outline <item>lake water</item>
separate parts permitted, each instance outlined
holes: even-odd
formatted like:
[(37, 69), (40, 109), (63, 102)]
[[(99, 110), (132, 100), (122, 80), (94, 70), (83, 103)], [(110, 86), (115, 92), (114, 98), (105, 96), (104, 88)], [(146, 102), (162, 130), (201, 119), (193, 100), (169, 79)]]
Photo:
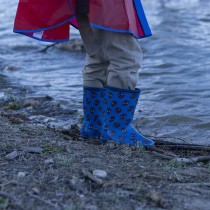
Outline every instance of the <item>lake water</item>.
[[(140, 70), (138, 86), (142, 91), (135, 118), (138, 126), (143, 134), (162, 137), (164, 136), (171, 137), (171, 140), (181, 139), (186, 142), (195, 143), (210, 144), (210, 31), (210, 1), (196, 0), (152, 0), (148, 1), (144, 0), (143, 2), (153, 33), (153, 37), (145, 39), (140, 42), (145, 52), (143, 68)], [(0, 0), (0, 74), (7, 76), (13, 88), (10, 91), (23, 87), (27, 90), (27, 94), (31, 96), (43, 96), (48, 95), (54, 98), (55, 101), (78, 111), (79, 115), (74, 115), (74, 123), (82, 112), (82, 68), (85, 63), (85, 54), (82, 52), (71, 52), (53, 48), (46, 53), (40, 53), (39, 50), (44, 48), (46, 44), (12, 33), (13, 21), (18, 0)], [(56, 119), (59, 124), (66, 125), (72, 123), (70, 118), (68, 122), (61, 117)], [(4, 97), (6, 89), (0, 90), (0, 98)], [(78, 32), (74, 29), (72, 37), (79, 37)]]

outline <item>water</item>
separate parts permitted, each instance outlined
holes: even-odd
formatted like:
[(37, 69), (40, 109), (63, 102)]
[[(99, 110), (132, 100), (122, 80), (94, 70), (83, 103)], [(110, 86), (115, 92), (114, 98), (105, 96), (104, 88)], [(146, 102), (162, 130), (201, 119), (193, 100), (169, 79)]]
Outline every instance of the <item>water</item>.
[[(139, 82), (138, 87), (142, 89), (141, 98), (137, 108), (136, 117), (136, 123), (140, 128), (141, 132), (148, 135), (161, 137), (166, 136), (175, 141), (181, 139), (191, 143), (195, 143), (210, 144), (210, 86), (209, 82), (210, 76), (210, 26), (210, 1), (194, 0), (162, 0), (158, 1), (154, 0), (148, 1), (144, 0), (143, 2), (153, 33), (153, 37), (140, 41), (145, 53), (144, 65), (140, 72)], [(82, 68), (85, 62), (85, 54), (81, 52), (73, 52), (63, 51), (55, 48), (49, 51), (45, 54), (38, 52), (45, 44), (12, 33), (12, 27), (17, 1), (1, 0), (0, 5), (0, 68), (2, 69), (6, 66), (15, 66), (16, 70), (2, 70), (1, 73), (7, 76), (14, 87), (20, 86), (27, 87), (28, 93), (36, 96), (47, 95), (53, 97), (55, 101), (58, 101), (75, 109), (82, 114)], [(73, 37), (78, 37), (78, 33), (74, 30)], [(59, 122), (62, 123), (62, 117)]]

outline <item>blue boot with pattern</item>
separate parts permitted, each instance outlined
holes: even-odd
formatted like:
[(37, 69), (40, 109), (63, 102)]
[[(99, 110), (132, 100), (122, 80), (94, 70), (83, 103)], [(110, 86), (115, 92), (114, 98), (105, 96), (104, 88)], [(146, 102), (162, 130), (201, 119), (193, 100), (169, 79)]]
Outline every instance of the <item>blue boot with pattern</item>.
[(108, 86), (107, 91), (106, 100), (104, 100), (105, 104), (104, 103), (105, 111), (105, 118), (103, 127), (102, 132), (102, 138), (106, 140), (112, 140), (116, 142), (127, 144), (133, 146), (141, 146), (145, 148), (149, 147), (154, 146), (154, 142), (147, 138), (142, 136), (133, 126), (133, 118), (136, 107), (140, 93), (140, 89), (131, 90), (127, 90), (109, 87)]
[(84, 87), (83, 92), (83, 104), (84, 118), (82, 127), (80, 131), (80, 135), (85, 139), (95, 139), (100, 140), (101, 138), (101, 132), (103, 124), (104, 112), (104, 100), (106, 93), (106, 89), (104, 88), (100, 88)]

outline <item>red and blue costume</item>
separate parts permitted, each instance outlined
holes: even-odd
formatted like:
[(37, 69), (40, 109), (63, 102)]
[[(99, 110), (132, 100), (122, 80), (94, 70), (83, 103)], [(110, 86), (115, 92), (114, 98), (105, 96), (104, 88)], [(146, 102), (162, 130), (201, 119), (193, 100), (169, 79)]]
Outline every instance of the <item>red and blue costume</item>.
[[(76, 0), (19, 0), (19, 3), (15, 20), (14, 28), (14, 32), (22, 34), (39, 40), (53, 42), (68, 41), (70, 37), (70, 31), (69, 26), (71, 25), (77, 28), (76, 11), (77, 7)], [(142, 38), (152, 35), (142, 7), (141, 0), (89, 0), (89, 19), (92, 27), (98, 28), (115, 32), (126, 32), (131, 34), (137, 38)]]

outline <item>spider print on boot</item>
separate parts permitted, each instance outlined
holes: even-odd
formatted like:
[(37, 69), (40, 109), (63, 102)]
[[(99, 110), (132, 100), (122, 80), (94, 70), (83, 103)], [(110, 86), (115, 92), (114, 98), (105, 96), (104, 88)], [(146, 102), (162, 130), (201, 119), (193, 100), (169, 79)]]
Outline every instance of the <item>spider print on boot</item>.
[(141, 146), (146, 148), (154, 146), (154, 142), (151, 140), (141, 135), (133, 126), (133, 117), (138, 100), (140, 93), (140, 89), (131, 90), (127, 90), (108, 87), (107, 90), (107, 96), (108, 103), (104, 104), (106, 116), (105, 115), (104, 123), (102, 131), (102, 136), (104, 139), (126, 144), (133, 146)]
[(84, 87), (83, 94), (83, 104), (84, 118), (81, 130), (80, 131), (80, 135), (85, 139), (94, 139), (102, 141), (101, 140), (101, 132), (103, 123), (104, 115), (104, 101), (106, 93), (106, 89), (102, 88), (98, 88)]

